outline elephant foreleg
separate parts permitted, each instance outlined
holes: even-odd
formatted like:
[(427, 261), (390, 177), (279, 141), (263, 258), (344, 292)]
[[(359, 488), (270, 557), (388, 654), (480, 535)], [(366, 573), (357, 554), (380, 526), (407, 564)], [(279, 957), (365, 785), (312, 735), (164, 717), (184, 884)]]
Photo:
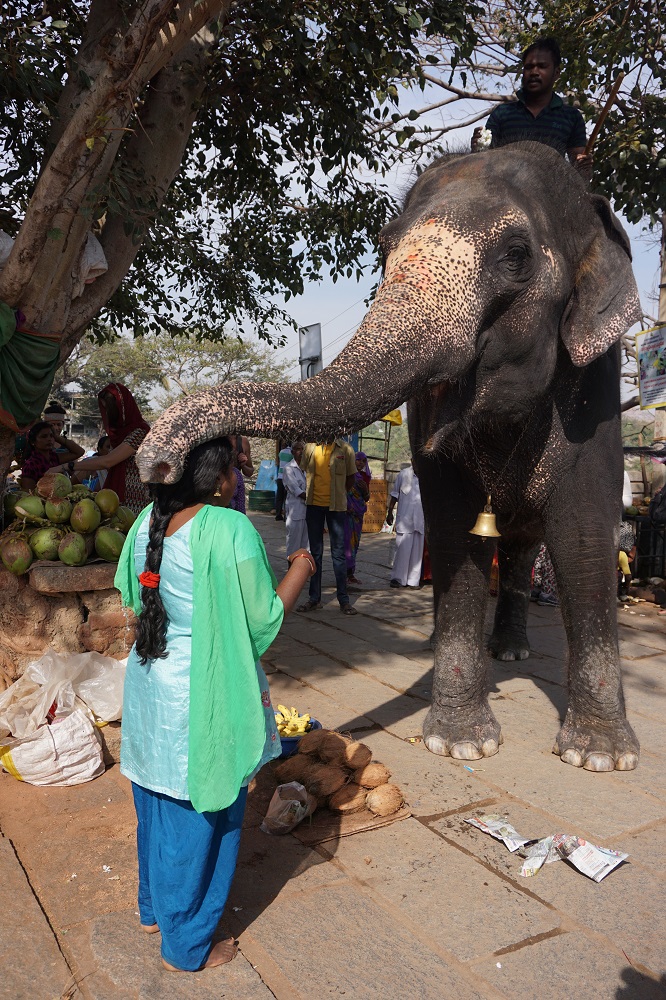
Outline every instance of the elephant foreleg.
[(431, 532), (431, 562), (436, 595), (435, 662), (432, 704), (424, 724), (424, 742), (431, 752), (456, 758), (472, 760), (496, 754), (502, 739), (500, 727), (488, 704), (488, 661), (483, 642), (483, 626), (493, 548), (492, 543), (475, 539), (467, 534), (467, 525), (455, 527), (443, 516), (442, 523), (446, 525), (446, 540)]
[(638, 765), (639, 743), (626, 718), (621, 676), (617, 634), (616, 583), (616, 553), (613, 532), (613, 510), (598, 508), (585, 512), (567, 508), (559, 511), (557, 519), (546, 526), (546, 540), (555, 570), (563, 618), (569, 645), (569, 706), (553, 749), (564, 762), (593, 771), (630, 770)]
[(499, 578), (500, 584), (493, 631), (488, 646), (491, 653), (500, 661), (514, 661), (528, 658), (530, 650), (527, 634), (527, 620), (530, 592), (531, 569), (538, 550), (539, 543), (529, 538), (506, 539), (501, 538), (498, 546)]

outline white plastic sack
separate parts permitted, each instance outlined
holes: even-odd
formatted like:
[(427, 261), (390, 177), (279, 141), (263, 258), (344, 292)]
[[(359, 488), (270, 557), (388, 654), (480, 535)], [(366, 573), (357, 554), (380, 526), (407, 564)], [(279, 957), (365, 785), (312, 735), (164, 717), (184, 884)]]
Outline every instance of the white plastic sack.
[(272, 797), (265, 817), (260, 827), (262, 832), (274, 835), (281, 835), (289, 833), (305, 818), (313, 813), (317, 806), (317, 801), (305, 788), (301, 783), (295, 781), (279, 785)]
[(56, 718), (62, 718), (74, 712), (77, 696), (99, 720), (107, 722), (120, 719), (122, 715), (122, 699), (125, 670), (124, 663), (97, 653), (62, 654), (50, 651), (28, 665), (23, 675), (0, 696), (0, 739), (9, 736), (23, 740), (35, 733), (45, 722), (53, 705)]
[(73, 785), (89, 781), (103, 773), (105, 769), (101, 740), (98, 731), (84, 710), (76, 709), (69, 714), (54, 720), (52, 724), (40, 726), (31, 736), (20, 740), (9, 739), (0, 747), (0, 763), (4, 769), (18, 779), (34, 785)]

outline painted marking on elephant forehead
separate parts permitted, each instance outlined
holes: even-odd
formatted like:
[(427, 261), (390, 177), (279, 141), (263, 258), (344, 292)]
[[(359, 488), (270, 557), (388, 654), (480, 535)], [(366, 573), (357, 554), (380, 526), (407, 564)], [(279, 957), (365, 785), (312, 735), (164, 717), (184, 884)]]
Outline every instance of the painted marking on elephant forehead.
[(475, 244), (458, 229), (441, 220), (430, 220), (411, 228), (398, 245), (390, 254), (386, 266), (385, 283), (400, 279), (401, 275), (418, 275), (423, 282), (444, 279), (448, 283), (461, 280), (467, 287), (471, 280), (478, 280), (479, 257)]

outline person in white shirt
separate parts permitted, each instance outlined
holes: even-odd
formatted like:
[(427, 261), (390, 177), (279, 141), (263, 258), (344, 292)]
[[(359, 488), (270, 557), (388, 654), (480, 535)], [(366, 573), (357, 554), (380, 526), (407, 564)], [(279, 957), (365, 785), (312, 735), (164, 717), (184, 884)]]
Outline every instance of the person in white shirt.
[(299, 465), (302, 456), (304, 445), (304, 441), (294, 441), (291, 449), (293, 456), (292, 460), (283, 468), (283, 482), (285, 493), (286, 534), (286, 552), (288, 557), (294, 552), (302, 548), (309, 548), (306, 518), (306, 477)]
[(392, 525), (394, 517), (393, 510), (397, 501), (398, 507), (396, 523), (396, 548), (390, 584), (392, 588), (405, 587), (419, 588), (424, 545), (424, 518), (418, 478), (411, 464), (401, 470), (396, 479), (391, 494), (386, 520), (387, 524)]

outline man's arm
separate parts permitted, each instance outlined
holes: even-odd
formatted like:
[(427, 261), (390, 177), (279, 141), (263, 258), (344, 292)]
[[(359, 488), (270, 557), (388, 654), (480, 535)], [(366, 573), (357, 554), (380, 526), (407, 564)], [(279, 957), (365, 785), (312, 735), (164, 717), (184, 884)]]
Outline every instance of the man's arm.
[(593, 161), (592, 155), (586, 154), (587, 135), (586, 134), (585, 123), (581, 113), (576, 108), (567, 149), (567, 155), (572, 165), (581, 172), (583, 178), (591, 182)]

